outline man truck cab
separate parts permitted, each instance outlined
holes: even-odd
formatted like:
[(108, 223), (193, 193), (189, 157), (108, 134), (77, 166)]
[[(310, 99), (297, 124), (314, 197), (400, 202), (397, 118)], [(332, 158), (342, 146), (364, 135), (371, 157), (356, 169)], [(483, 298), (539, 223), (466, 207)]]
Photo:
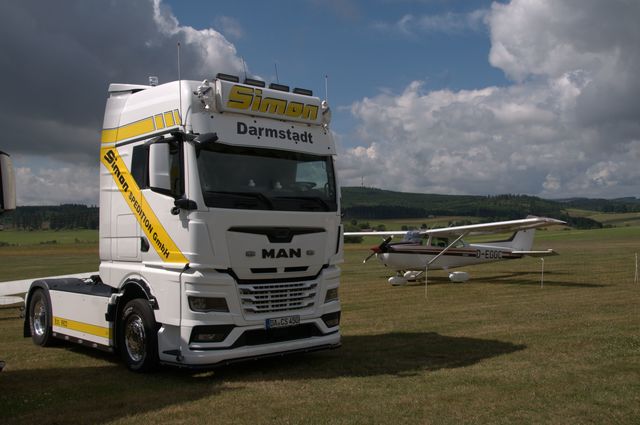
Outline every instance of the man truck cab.
[(33, 283), (28, 294), (25, 331), (37, 344), (46, 345), (57, 337), (108, 350), (117, 349), (132, 370), (147, 370), (159, 362), (187, 366), (205, 366), (258, 357), (339, 347), (340, 341), (339, 263), (343, 260), (339, 197), (334, 165), (335, 146), (329, 127), (329, 106), (306, 90), (247, 79), (242, 84), (236, 76), (220, 74), (211, 81), (178, 81), (156, 86), (111, 84), (105, 112), (100, 155), (100, 274), (86, 279), (44, 279)]

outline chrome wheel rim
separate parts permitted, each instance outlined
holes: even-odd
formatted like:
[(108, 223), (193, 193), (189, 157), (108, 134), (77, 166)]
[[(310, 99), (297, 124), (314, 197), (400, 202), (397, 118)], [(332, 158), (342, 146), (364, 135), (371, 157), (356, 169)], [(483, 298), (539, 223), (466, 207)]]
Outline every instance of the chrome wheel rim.
[(139, 362), (145, 358), (145, 334), (143, 320), (138, 314), (132, 314), (128, 319), (125, 328), (125, 333), (124, 337), (126, 349), (129, 356), (134, 362)]
[(39, 299), (36, 303), (33, 309), (32, 319), (33, 329), (35, 334), (39, 337), (43, 336), (45, 332), (46, 328), (46, 324), (47, 316), (46, 308), (42, 299)]

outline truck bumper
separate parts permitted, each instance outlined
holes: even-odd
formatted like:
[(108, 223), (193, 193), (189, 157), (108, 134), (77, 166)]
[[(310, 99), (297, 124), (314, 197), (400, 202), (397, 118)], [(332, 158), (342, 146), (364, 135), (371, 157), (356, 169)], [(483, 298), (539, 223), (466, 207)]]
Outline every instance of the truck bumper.
[[(162, 349), (162, 333), (171, 334), (171, 330), (163, 326), (159, 333), (159, 355), (162, 363), (186, 367), (214, 367), (242, 361), (268, 357), (338, 348), (341, 344), (341, 338), (339, 330), (316, 336), (281, 341), (277, 339), (289, 338), (299, 335), (302, 330), (292, 328), (280, 329), (280, 334), (273, 334), (263, 328), (245, 327), (234, 329), (239, 335), (232, 346), (222, 347), (204, 347), (191, 344), (179, 349)], [(300, 326), (314, 326), (311, 322)], [(174, 328), (174, 332), (179, 330)]]

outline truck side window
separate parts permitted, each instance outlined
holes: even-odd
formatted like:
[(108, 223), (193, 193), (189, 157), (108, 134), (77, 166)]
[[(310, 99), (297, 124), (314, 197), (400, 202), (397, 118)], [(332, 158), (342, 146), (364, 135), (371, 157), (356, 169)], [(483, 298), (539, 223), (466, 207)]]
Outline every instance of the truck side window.
[(148, 157), (149, 155), (149, 147), (144, 145), (140, 145), (133, 148), (131, 170), (131, 174), (139, 187), (141, 189), (149, 188)]

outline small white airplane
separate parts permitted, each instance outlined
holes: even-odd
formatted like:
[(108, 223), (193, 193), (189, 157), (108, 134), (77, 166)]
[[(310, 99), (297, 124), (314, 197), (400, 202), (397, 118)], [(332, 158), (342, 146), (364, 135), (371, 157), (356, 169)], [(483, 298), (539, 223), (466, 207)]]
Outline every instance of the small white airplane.
[[(441, 269), (446, 270), (466, 266), (490, 262), (523, 258), (524, 256), (541, 257), (557, 255), (552, 249), (531, 251), (536, 227), (566, 224), (566, 222), (551, 218), (530, 216), (525, 219), (477, 224), (425, 230), (399, 231), (345, 232), (344, 236), (387, 236), (382, 243), (371, 248), (373, 252), (362, 262), (365, 262), (375, 255), (385, 266), (397, 271), (397, 275), (388, 279), (392, 285), (403, 285), (410, 281), (414, 281), (429, 270)], [(462, 238), (471, 235), (492, 234), (505, 232), (515, 232), (508, 240), (468, 244)], [(449, 278), (455, 282), (463, 282), (469, 279), (468, 273), (459, 271), (450, 273)], [(404, 235), (403, 241), (392, 243), (391, 241), (394, 235)]]

